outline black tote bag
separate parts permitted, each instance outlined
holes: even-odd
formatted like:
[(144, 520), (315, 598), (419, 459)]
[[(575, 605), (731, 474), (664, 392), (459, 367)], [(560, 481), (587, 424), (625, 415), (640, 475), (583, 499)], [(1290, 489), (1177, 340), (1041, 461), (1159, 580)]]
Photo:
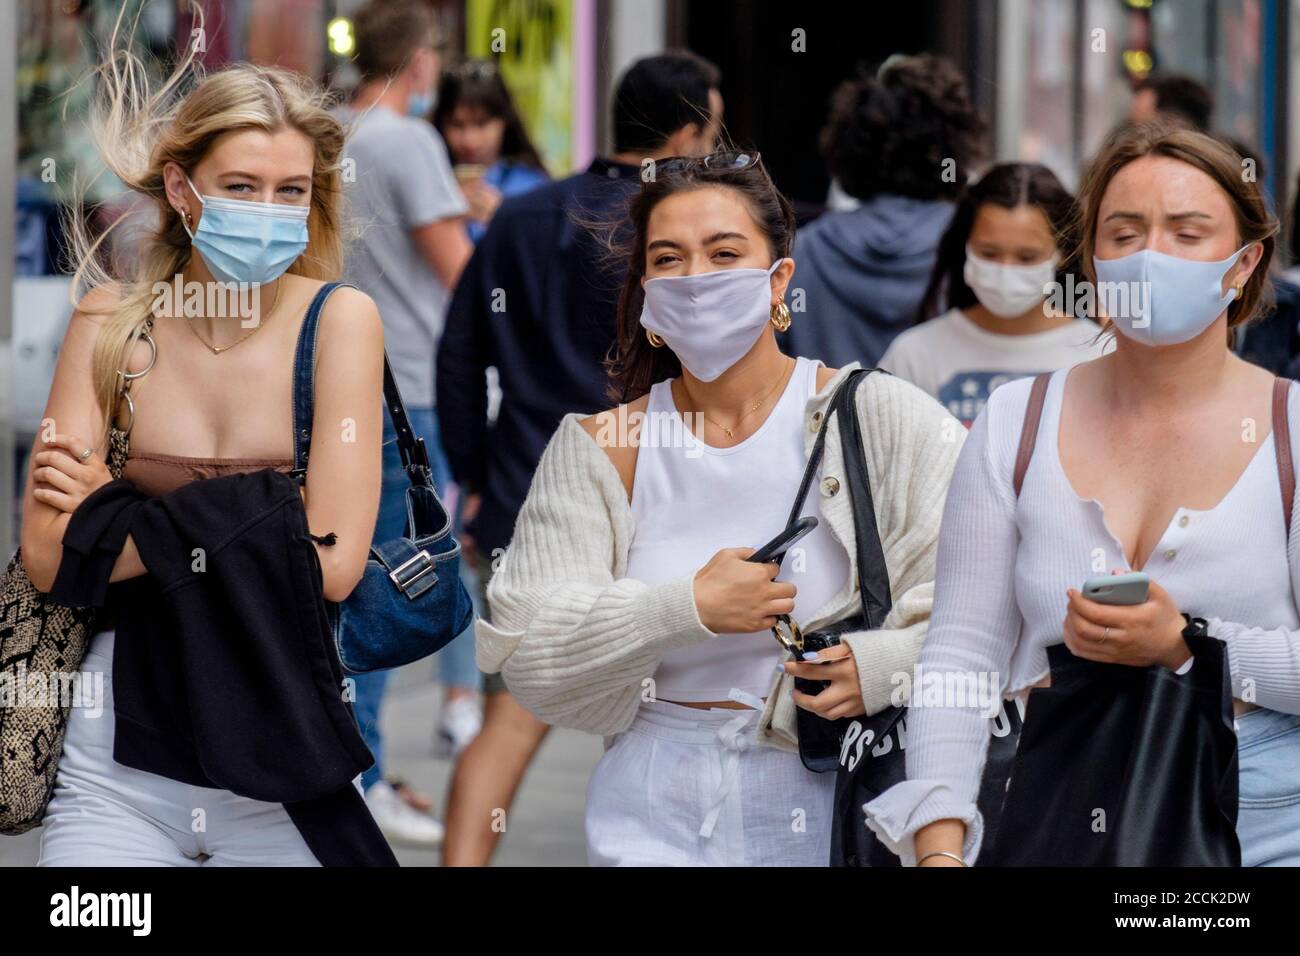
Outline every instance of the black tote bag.
[(1186, 640), (1195, 660), (1190, 672), (1181, 676), (1160, 665), (1145, 668), (1096, 662), (1075, 657), (1063, 644), (1048, 647), (1052, 686), (1032, 690), (991, 863), (1006, 866), (1240, 866), (1241, 853), (1236, 831), (1239, 768), (1225, 643), (1209, 636)]
[[(796, 711), (801, 758), (807, 768), (819, 772), (836, 771), (830, 865), (834, 866), (899, 867), (902, 861), (868, 829), (862, 806), (905, 778), (906, 706), (893, 706), (874, 715), (829, 721), (801, 708)], [(830, 418), (838, 416), (844, 475), (853, 510), (856, 562), (861, 613), (821, 631), (806, 635), (807, 647), (819, 649), (838, 642), (840, 633), (880, 628), (892, 605), (889, 577), (876, 520), (855, 395), (862, 380), (877, 369), (854, 370), (831, 398), (787, 524), (797, 519), (807, 493), (820, 465)], [(986, 843), (994, 838), (1021, 724), (1021, 714), (1015, 701), (1005, 701), (995, 718), (990, 718), (991, 739), (977, 805), (984, 819)], [(796, 688), (815, 695), (825, 683), (797, 679)]]

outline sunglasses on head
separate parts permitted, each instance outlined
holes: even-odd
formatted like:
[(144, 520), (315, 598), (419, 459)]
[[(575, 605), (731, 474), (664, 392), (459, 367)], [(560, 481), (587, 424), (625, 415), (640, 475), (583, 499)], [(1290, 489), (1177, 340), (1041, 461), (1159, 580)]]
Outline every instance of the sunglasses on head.
[(735, 172), (747, 170), (759, 164), (761, 156), (757, 151), (728, 150), (697, 157), (671, 157), (655, 161), (655, 169), (665, 172), (706, 170), (716, 172)]

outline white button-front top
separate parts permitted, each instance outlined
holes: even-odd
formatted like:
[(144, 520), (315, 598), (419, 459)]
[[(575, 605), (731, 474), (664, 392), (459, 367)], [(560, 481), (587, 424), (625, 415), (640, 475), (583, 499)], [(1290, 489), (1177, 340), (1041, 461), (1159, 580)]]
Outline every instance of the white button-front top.
[[(1101, 568), (1129, 568), (1123, 549), (1107, 526), (1100, 502), (1078, 498), (1062, 469), (1057, 448), (1061, 401), (1068, 369), (1051, 375), (1035, 449), (1018, 500), (1013, 491), (1013, 470), (1032, 379), (1023, 379), (998, 388), (974, 424), (959, 459), (946, 503), (940, 539), (933, 615), (917, 667), (927, 674), (974, 674), (997, 680), (1005, 694), (1031, 686), (1048, 674), (1046, 646), (1061, 643), (1067, 588), (1079, 588)], [(1209, 620), (1211, 634), (1227, 642), (1234, 689), (1265, 708), (1300, 714), (1300, 621), (1294, 599), (1300, 519), (1293, 520), (1291, 538), (1287, 540), (1271, 430), (1231, 489), (1211, 510), (1178, 509), (1143, 570), (1167, 590), (1180, 610)], [(867, 805), (869, 823), (909, 863), (915, 830), (935, 820), (953, 818), (967, 821), (966, 861), (973, 861), (983, 834), (975, 804), (990, 722), (976, 708), (928, 705), (910, 711), (907, 740), (907, 779)], [(1288, 406), (1293, 448), (1300, 448), (1300, 390), (1291, 387)]]

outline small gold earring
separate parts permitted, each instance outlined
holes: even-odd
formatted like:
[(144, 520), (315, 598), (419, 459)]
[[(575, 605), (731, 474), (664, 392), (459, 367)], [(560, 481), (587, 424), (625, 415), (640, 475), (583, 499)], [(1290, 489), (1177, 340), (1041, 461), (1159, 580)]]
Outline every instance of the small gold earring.
[(665, 344), (663, 339), (653, 331), (647, 328), (646, 331), (646, 335), (647, 339), (652, 346), (656, 348), (660, 348)]
[(771, 307), (770, 314), (770, 319), (771, 323), (778, 332), (784, 332), (788, 330), (792, 322), (792, 317), (788, 306), (782, 301)]

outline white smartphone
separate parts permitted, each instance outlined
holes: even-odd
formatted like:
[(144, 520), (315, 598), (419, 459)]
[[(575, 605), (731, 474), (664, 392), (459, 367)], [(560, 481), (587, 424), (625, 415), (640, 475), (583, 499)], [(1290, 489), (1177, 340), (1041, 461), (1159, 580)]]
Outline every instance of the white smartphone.
[(1084, 597), (1099, 603), (1110, 605), (1135, 605), (1145, 603), (1148, 597), (1150, 576), (1143, 572), (1131, 572), (1127, 574), (1099, 576), (1088, 579), (1083, 586), (1082, 593)]

